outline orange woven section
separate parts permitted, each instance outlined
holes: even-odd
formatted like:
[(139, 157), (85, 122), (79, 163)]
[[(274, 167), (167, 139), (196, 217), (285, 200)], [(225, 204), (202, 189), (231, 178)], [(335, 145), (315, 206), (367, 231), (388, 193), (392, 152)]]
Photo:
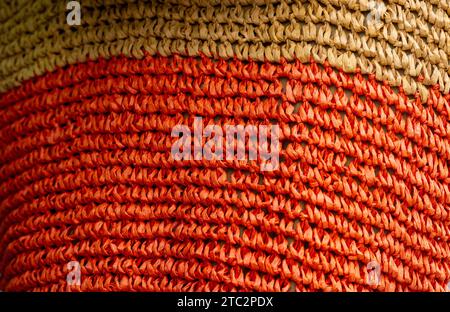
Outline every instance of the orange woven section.
[[(0, 256), (1, 288), (9, 291), (30, 290), (180, 290), (224, 290), (295, 291), (318, 290), (443, 291), (450, 277), (449, 226), (450, 215), (449, 168), (450, 151), (449, 97), (432, 88), (425, 104), (418, 98), (408, 98), (402, 91), (377, 82), (373, 76), (349, 75), (325, 65), (280, 62), (280, 64), (214, 60), (206, 58), (158, 57), (147, 56), (141, 60), (118, 58), (76, 65), (47, 74), (3, 95), (0, 101)], [(192, 125), (194, 116), (202, 116), (205, 124), (279, 125), (281, 145), (279, 170), (262, 172), (256, 161), (175, 161), (170, 154), (174, 139), (170, 132), (175, 125)], [(70, 260), (81, 263), (81, 286), (67, 287), (67, 264)], [(380, 263), (380, 285), (368, 285), (366, 265), (372, 261)]]

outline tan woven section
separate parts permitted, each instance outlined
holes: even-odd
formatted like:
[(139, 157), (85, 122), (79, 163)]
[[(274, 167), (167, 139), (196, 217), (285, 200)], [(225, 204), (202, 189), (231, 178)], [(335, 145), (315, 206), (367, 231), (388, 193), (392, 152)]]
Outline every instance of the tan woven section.
[(247, 59), (277, 62), (284, 58), (290, 61), (296, 59), (306, 62), (311, 58), (322, 64), (327, 58), (331, 65), (353, 73), (358, 67), (365, 73), (374, 73), (379, 81), (386, 81), (393, 86), (403, 86), (408, 95), (420, 91), (422, 100), (426, 100), (428, 93), (426, 86), (438, 84), (441, 91), (447, 94), (450, 90), (449, 66), (450, 44), (450, 6), (447, 0), (422, 1), (416, 0), (387, 0), (379, 23), (366, 23), (370, 7), (368, 0), (294, 1), (280, 0), (262, 1), (253, 0), (241, 1), (173, 1), (140, 3), (130, 0), (82, 1), (82, 26), (70, 26), (66, 24), (65, 2), (55, 5), (52, 0), (35, 1), (31, 4), (20, 0), (12, 5), (2, 4), (0, 11), (0, 92), (16, 86), (22, 81), (62, 66), (92, 59), (121, 55), (142, 58), (145, 51), (152, 55), (159, 53), (164, 56), (178, 54), (195, 56), (201, 53), (211, 57)]

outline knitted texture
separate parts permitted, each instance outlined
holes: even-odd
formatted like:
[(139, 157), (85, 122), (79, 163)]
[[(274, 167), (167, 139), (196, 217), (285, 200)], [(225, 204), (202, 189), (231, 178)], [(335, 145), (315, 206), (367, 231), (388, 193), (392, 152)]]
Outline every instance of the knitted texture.
[[(0, 290), (15, 291), (445, 291), (450, 278), (450, 193), (449, 189), (450, 131), (449, 58), (450, 48), (450, 7), (448, 1), (389, 0), (379, 25), (363, 25), (368, 5), (363, 1), (342, 0), (318, 1), (174, 1), (139, 3), (131, 0), (111, 1), (83, 1), (82, 25), (70, 27), (65, 22), (65, 6), (42, 0), (29, 5), (19, 0), (0, 10), (0, 83)], [(279, 167), (272, 171), (262, 171), (258, 160), (175, 160), (170, 150), (177, 139), (170, 134), (176, 125), (193, 125), (195, 117), (202, 117), (204, 125), (279, 125)], [(81, 285), (68, 285), (66, 278), (70, 261), (80, 262)], [(368, 264), (375, 262), (379, 265), (379, 283), (368, 283)]]
[[(365, 20), (374, 1), (360, 0), (299, 1), (281, 0), (199, 0), (183, 1), (177, 0), (148, 2), (129, 0), (83, 1), (82, 28), (71, 27), (66, 24), (65, 1), (43, 0), (38, 1), (18, 0), (22, 5), (0, 8), (0, 19), (5, 21), (0, 27), (3, 34), (0, 39), (0, 92), (18, 84), (23, 80), (53, 70), (57, 67), (100, 58), (123, 55), (141, 59), (146, 53), (168, 56), (177, 53), (184, 55), (196, 56), (201, 53), (210, 57), (219, 58), (278, 62), (283, 58), (290, 61), (296, 59), (306, 62), (312, 57), (316, 62), (322, 63), (326, 60), (333, 66), (354, 73), (358, 67), (364, 73), (374, 73), (379, 80), (386, 81), (396, 86), (402, 85), (408, 95), (419, 91), (423, 99), (427, 97), (426, 87), (439, 83), (441, 92), (450, 93), (449, 67), (450, 47), (450, 3), (446, 0), (385, 0), (383, 15), (378, 24), (374, 16), (371, 23)], [(416, 81), (422, 75), (423, 81)]]

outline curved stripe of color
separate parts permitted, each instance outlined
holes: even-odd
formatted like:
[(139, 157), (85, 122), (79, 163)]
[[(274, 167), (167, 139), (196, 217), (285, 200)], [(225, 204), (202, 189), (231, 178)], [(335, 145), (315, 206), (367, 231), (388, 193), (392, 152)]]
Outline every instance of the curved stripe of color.
[(359, 67), (364, 74), (374, 74), (380, 83), (386, 81), (392, 86), (402, 86), (408, 95), (419, 93), (423, 102), (427, 100), (429, 86), (439, 85), (440, 91), (448, 94), (450, 90), (449, 66), (450, 48), (450, 8), (447, 1), (390, 0), (374, 9), (374, 1), (333, 0), (321, 1), (288, 0), (252, 1), (213, 1), (207, 0), (185, 1), (153, 1), (147, 2), (127, 0), (94, 1), (90, 0), (82, 1), (81, 26), (69, 26), (66, 21), (66, 1), (39, 0), (30, 5), (22, 3), (12, 7), (4, 5), (0, 7), (0, 92), (5, 91), (17, 86), (23, 81), (70, 64), (124, 55), (131, 58), (143, 58), (145, 54), (168, 56), (175, 54), (194, 56), (204, 55), (215, 58), (278, 62), (282, 59), (308, 62), (311, 57), (317, 62), (322, 64), (326, 61), (333, 66), (354, 74)]

